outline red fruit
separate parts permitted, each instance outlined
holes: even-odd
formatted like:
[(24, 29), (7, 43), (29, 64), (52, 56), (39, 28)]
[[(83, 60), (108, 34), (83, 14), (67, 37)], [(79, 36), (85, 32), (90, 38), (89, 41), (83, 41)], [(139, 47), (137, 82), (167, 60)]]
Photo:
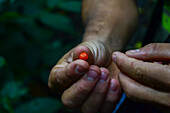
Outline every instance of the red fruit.
[(88, 54), (86, 52), (82, 52), (79, 56), (79, 59), (83, 60), (87, 60), (88, 58)]

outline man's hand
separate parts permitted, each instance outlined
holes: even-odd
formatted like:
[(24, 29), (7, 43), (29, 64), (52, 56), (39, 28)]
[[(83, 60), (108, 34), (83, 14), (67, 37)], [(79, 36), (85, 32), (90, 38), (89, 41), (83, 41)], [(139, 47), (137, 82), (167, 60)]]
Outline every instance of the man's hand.
[[(121, 91), (120, 86), (118, 80), (118, 76), (119, 70), (111, 59), (111, 52), (108, 47), (107, 47), (100, 41), (94, 40), (93, 40), (82, 43), (67, 53), (54, 67), (51, 72), (49, 79), (49, 86), (52, 90), (56, 92), (60, 91), (64, 91), (62, 94), (62, 100), (63, 104), (70, 108), (81, 108), (82, 112), (87, 113), (96, 113), (99, 111), (105, 113), (111, 113), (115, 107), (121, 95)], [(79, 55), (82, 51), (87, 53), (89, 57), (87, 61), (82, 60), (78, 59)]]
[(166, 107), (164, 108), (170, 109), (170, 63), (170, 44), (168, 43), (157, 43), (153, 44), (150, 44), (138, 50), (133, 50), (126, 52), (126, 55), (122, 53), (118, 52), (112, 53), (112, 57), (115, 62), (120, 70), (119, 77), (120, 83), (122, 87), (128, 98), (132, 99), (133, 100), (147, 103), (161, 107)]
[[(62, 98), (62, 102), (67, 106), (71, 108), (76, 108), (80, 107), (83, 113), (94, 113), (98, 112), (105, 113), (111, 113), (115, 107), (121, 95), (121, 91), (120, 86), (118, 80), (118, 76), (119, 70), (115, 64), (111, 59), (111, 52), (114, 50), (123, 50), (132, 34), (133, 34), (137, 25), (138, 19), (138, 12), (135, 0), (83, 0), (82, 5), (82, 9), (83, 21), (85, 25), (85, 32), (83, 36), (83, 43), (79, 45), (67, 53), (57, 64), (52, 70), (49, 79), (49, 86), (53, 91), (63, 90)], [(86, 52), (89, 57), (87, 61), (79, 60), (78, 57), (81, 52)], [(109, 47), (111, 50), (110, 52)]]

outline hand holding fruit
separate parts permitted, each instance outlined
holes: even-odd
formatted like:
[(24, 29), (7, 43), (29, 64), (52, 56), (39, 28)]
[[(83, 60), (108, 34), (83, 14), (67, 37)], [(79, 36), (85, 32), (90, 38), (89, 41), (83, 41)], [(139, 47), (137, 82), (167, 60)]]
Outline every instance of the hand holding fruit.
[[(117, 79), (118, 79), (118, 75), (119, 71), (115, 64), (111, 61), (111, 52), (108, 47), (104, 46), (106, 45), (100, 41), (96, 40), (92, 40), (90, 41), (84, 42), (74, 48), (66, 54), (61, 59), (54, 67), (51, 72), (49, 79), (49, 87), (56, 92), (60, 90), (60, 91), (64, 91), (62, 95), (62, 101), (67, 107), (74, 108), (81, 108), (82, 112), (97, 112), (99, 111), (104, 113), (107, 112), (112, 112), (118, 101), (121, 95), (121, 91), (119, 83)], [(87, 53), (82, 55), (88, 55), (88, 60), (87, 57), (83, 60), (79, 59), (79, 55), (83, 52)]]

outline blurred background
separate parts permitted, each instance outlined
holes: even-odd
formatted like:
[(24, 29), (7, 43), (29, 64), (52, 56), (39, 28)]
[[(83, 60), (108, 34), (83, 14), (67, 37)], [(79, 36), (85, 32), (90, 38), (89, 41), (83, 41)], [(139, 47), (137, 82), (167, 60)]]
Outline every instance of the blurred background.
[[(72, 48), (81, 42), (81, 39), (83, 32), (84, 27), (82, 26), (81, 15), (81, 0), (0, 0), (0, 113), (56, 113), (73, 112), (75, 113), (80, 111), (70, 110), (65, 108), (61, 103), (59, 94), (55, 94), (50, 91), (48, 87), (48, 77), (51, 69), (64, 54)], [(140, 5), (139, 10), (142, 17), (140, 20), (141, 24), (138, 31), (135, 35), (138, 43), (134, 43), (133, 39), (130, 45), (129, 43), (129, 48), (137, 48), (141, 47), (141, 40), (143, 36), (149, 22), (149, 16), (153, 10), (145, 10), (149, 7), (154, 7), (154, 0), (142, 0), (138, 4)]]
[(48, 77), (51, 69), (64, 54), (81, 41), (82, 28), (81, 19), (81, 0), (74, 1), (68, 0), (0, 0), (0, 89), (0, 113), (41, 113), (68, 112), (63, 106), (60, 101), (60, 97), (50, 91), (47, 85), (48, 81)]

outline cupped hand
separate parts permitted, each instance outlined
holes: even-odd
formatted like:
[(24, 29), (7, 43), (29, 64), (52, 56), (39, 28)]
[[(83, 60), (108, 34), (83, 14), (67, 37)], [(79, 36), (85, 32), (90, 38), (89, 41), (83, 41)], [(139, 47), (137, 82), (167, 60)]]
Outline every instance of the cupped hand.
[(137, 50), (132, 50), (125, 53), (127, 54), (119, 53), (121, 52), (116, 52), (112, 54), (112, 57), (115, 62), (120, 70), (119, 77), (120, 83), (122, 87), (128, 98), (137, 101), (148, 103), (152, 105), (155, 105), (162, 108), (166, 111), (170, 110), (170, 44), (168, 43), (156, 43), (154, 44), (150, 44), (142, 48)]
[[(100, 111), (100, 112), (107, 113), (111, 113), (115, 107), (121, 95), (121, 89), (118, 80), (118, 76), (119, 70), (115, 64), (111, 59), (111, 52), (110, 48), (100, 41), (96, 40), (89, 40), (91, 41), (87, 41), (80, 44), (76, 47), (71, 50), (66, 54), (61, 59), (54, 67), (51, 72), (49, 79), (49, 86), (54, 92), (63, 91), (62, 96), (62, 101), (64, 105), (70, 108), (80, 108), (82, 112), (87, 113), (96, 113)], [(87, 53), (89, 57), (87, 61), (81, 60), (77, 58), (79, 58), (79, 54), (83, 52)]]

